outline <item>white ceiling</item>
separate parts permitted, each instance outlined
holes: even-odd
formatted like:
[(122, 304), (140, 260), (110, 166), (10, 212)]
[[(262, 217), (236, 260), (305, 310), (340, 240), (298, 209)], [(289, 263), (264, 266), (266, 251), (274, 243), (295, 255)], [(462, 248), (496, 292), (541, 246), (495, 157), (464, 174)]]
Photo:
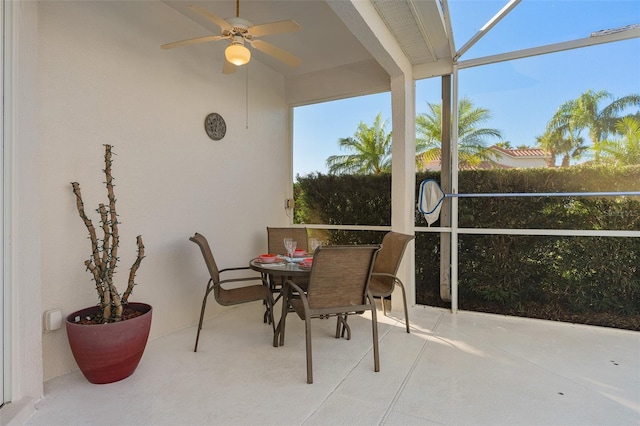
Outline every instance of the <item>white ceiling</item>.
[[(356, 64), (378, 64), (388, 76), (394, 73), (394, 67), (401, 66), (404, 60), (409, 67), (432, 64), (444, 60), (451, 61), (451, 55), (438, 0), (362, 0), (357, 2), (310, 0), (261, 1), (240, 0), (240, 17), (251, 21), (253, 25), (292, 19), (302, 27), (301, 32), (264, 36), (264, 40), (301, 58), (302, 64), (297, 67), (292, 67), (252, 48), (252, 60), (258, 60), (288, 78), (312, 75), (317, 77), (318, 73), (347, 68)], [(188, 7), (194, 5), (204, 8), (222, 18), (236, 16), (236, 2), (232, 0), (179, 1), (164, 1), (169, 6), (193, 21), (195, 26), (202, 28), (202, 36), (220, 33), (220, 28)], [(213, 51), (222, 56), (228, 41), (210, 42)], [(388, 51), (402, 52), (394, 58)], [(381, 32), (376, 26), (387, 29)], [(179, 40), (166, 40), (166, 43)], [(400, 65), (394, 63), (400, 61)]]
[[(291, 19), (297, 22), (302, 28), (301, 32), (266, 36), (262, 39), (301, 58), (303, 63), (297, 67), (291, 67), (263, 53), (251, 48), (253, 57), (286, 76), (298, 75), (355, 62), (371, 59), (371, 55), (367, 51), (324, 1), (249, 1), (241, 0), (240, 5), (240, 17), (251, 21), (254, 25)], [(224, 19), (235, 16), (235, 1), (217, 0), (213, 1), (166, 1), (165, 3), (194, 21), (194, 25), (202, 26), (203, 30), (202, 35), (219, 34), (221, 29), (215, 24), (187, 7), (191, 5), (196, 5), (204, 8)], [(224, 49), (229, 43), (225, 40), (211, 43), (219, 54), (223, 55)]]
[[(455, 54), (451, 25), (447, 10), (448, 0), (240, 0), (240, 17), (251, 21), (253, 25), (288, 20), (295, 20), (303, 28), (300, 32), (264, 36), (263, 40), (283, 49), (301, 58), (302, 62), (299, 67), (292, 67), (252, 48), (252, 59), (261, 62), (284, 76), (288, 102), (293, 105), (390, 90), (390, 79), (395, 76), (406, 75), (415, 80), (452, 73)], [(221, 18), (236, 17), (236, 0), (168, 0), (163, 2), (193, 21), (194, 27), (201, 29), (201, 36), (220, 34), (220, 27), (188, 8), (192, 5), (203, 7)], [(457, 62), (462, 67), (518, 58), (629, 38), (640, 37), (640, 27), (623, 32), (600, 37), (596, 40), (591, 37), (467, 61)], [(490, 22), (495, 24), (522, 0), (504, 0), (506, 4)], [(228, 41), (209, 42), (212, 52), (222, 57)], [(488, 22), (474, 37), (480, 37), (482, 32), (491, 28)], [(163, 40), (167, 43), (180, 40)], [(185, 34), (185, 39), (195, 36)]]

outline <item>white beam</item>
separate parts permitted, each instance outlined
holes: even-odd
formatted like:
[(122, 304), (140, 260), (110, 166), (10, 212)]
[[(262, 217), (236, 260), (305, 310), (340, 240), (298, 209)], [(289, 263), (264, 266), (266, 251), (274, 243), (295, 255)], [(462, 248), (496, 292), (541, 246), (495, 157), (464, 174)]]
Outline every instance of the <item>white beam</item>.
[(394, 36), (390, 32), (380, 17), (374, 6), (368, 1), (350, 0), (348, 1), (331, 1), (327, 3), (331, 8), (375, 59), (387, 72), (391, 76), (404, 74), (411, 75), (411, 65)]
[(483, 65), (501, 62), (568, 50), (590, 46), (636, 38), (640, 38), (640, 28), (632, 28), (627, 30), (609, 34), (599, 35), (593, 35), (589, 37), (570, 41), (552, 44), (495, 55), (458, 62), (459, 69), (463, 69)]
[(508, 4), (506, 5), (495, 15), (462, 47), (457, 52), (454, 57), (454, 61), (456, 61), (470, 48), (480, 39), (487, 33), (503, 18), (514, 8), (522, 1), (520, 0), (510, 0)]

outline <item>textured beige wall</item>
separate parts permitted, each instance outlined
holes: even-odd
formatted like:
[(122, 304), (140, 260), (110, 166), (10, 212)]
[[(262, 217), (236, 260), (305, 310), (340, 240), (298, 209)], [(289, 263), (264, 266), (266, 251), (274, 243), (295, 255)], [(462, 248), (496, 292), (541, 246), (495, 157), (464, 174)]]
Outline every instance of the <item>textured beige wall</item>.
[[(212, 43), (165, 51), (160, 44), (202, 35), (203, 29), (160, 2), (47, 1), (39, 3), (39, 74), (41, 153), (42, 304), (41, 312), (58, 307), (64, 315), (97, 302), (92, 282), (82, 263), (91, 253), (86, 231), (77, 214), (69, 182), (80, 181), (88, 213), (106, 198), (102, 176), (104, 144), (115, 145), (114, 174), (121, 225), (120, 266), (116, 282), (123, 287), (135, 255), (135, 235), (142, 234), (147, 252), (137, 277), (138, 286), (131, 300), (148, 302), (155, 307), (151, 339), (196, 323), (207, 276), (198, 247), (187, 239), (197, 231), (208, 237), (220, 266), (244, 266), (249, 257), (266, 249), (265, 226), (287, 224), (282, 202), (287, 196), (289, 177), (289, 112), (284, 101), (284, 78), (254, 60), (249, 64), (248, 107), (245, 102), (246, 78), (244, 69), (233, 75), (221, 74), (224, 45)], [(42, 335), (45, 380), (77, 369), (63, 329)], [(202, 127), (205, 116), (211, 112), (219, 112), (227, 122), (227, 135), (220, 141), (209, 140)], [(209, 316), (220, 308), (213, 302), (207, 312)]]

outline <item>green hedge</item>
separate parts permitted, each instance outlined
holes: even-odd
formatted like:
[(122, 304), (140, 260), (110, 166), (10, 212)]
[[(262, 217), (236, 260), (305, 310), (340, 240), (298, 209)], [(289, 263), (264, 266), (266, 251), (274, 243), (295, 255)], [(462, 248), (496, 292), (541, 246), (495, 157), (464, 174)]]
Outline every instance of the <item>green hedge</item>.
[[(530, 236), (461, 234), (459, 238), (459, 304), (462, 309), (475, 309), (538, 316), (544, 316), (558, 310), (571, 313), (612, 313), (618, 315), (640, 315), (640, 238)], [(640, 230), (640, 197), (568, 197), (519, 197), (459, 198), (459, 226), (471, 228), (591, 229)], [(314, 174), (298, 178), (296, 186), (296, 222), (301, 223), (315, 223), (361, 225), (390, 225), (391, 209), (391, 175), (365, 176), (329, 176)], [(640, 191), (640, 166), (622, 168), (578, 167), (562, 169), (507, 169), (463, 171), (459, 174), (460, 193), (537, 193)], [(441, 306), (448, 306), (439, 299), (440, 235), (431, 233), (418, 233), (416, 239), (416, 287), (418, 303)], [(375, 243), (380, 241), (383, 233), (366, 231), (327, 231), (325, 238), (331, 244)], [(416, 198), (420, 181), (430, 178), (440, 181), (439, 173), (419, 173), (416, 177)], [(416, 226), (427, 226), (423, 217), (416, 212)]]

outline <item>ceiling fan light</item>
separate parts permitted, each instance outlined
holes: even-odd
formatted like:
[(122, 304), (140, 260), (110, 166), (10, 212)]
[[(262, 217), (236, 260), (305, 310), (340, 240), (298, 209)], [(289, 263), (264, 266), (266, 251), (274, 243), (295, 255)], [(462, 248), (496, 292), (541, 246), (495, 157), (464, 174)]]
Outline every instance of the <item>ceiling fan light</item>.
[(240, 44), (230, 44), (225, 50), (225, 56), (228, 61), (237, 66), (240, 66), (248, 63), (251, 57), (251, 53), (249, 49), (244, 46)]

